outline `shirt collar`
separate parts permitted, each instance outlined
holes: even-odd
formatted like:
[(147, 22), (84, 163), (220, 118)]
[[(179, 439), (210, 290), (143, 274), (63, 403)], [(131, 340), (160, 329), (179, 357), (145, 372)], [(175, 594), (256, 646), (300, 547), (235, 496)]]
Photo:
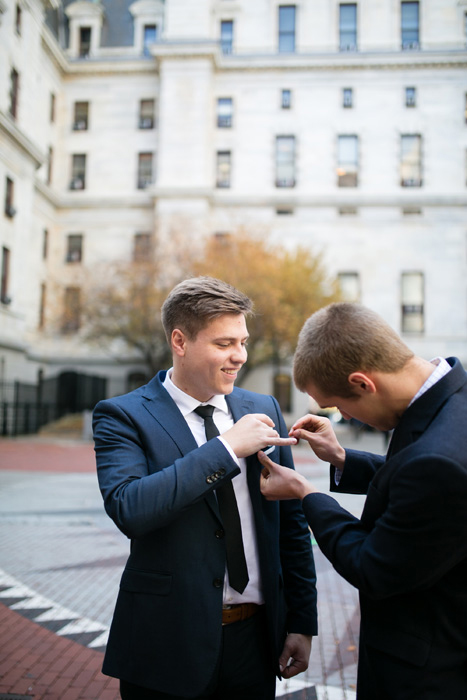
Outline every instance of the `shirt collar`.
[(447, 361), (447, 360), (441, 357), (436, 357), (430, 361), (435, 367), (433, 371), (416, 394), (412, 399), (409, 406), (413, 403), (444, 376), (452, 369), (451, 365)]
[(229, 415), (229, 411), (226, 400), (225, 395), (215, 395), (205, 402), (201, 402), (187, 394), (177, 387), (171, 379), (173, 368), (172, 368), (167, 371), (163, 384), (164, 387), (174, 401), (184, 417), (191, 413), (200, 405), (211, 405)]

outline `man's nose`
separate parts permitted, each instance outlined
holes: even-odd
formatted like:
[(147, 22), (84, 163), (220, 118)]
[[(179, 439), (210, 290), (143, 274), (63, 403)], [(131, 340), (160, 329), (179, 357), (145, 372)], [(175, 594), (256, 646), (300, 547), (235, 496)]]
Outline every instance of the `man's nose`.
[(232, 356), (232, 360), (238, 363), (242, 363), (242, 364), (246, 361), (247, 357), (247, 352), (245, 346), (241, 345), (237, 346), (234, 346)]

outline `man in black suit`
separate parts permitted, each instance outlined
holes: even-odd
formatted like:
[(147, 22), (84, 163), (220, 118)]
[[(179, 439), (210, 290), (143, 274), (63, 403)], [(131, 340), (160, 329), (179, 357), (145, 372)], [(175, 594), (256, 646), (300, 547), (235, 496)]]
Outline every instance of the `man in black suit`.
[(377, 314), (357, 304), (332, 304), (309, 318), (301, 331), (294, 361), (294, 379), (298, 387), (312, 396), (321, 407), (337, 406), (345, 418), (353, 417), (380, 430), (394, 430), (387, 457), (341, 448), (328, 420), (310, 414), (296, 422), (289, 434), (307, 441), (321, 459), (331, 462), (331, 491), (368, 494), (360, 520), (352, 516), (331, 497), (318, 491), (302, 477), (285, 470), (260, 453), (263, 465), (262, 492), (269, 499), (299, 498), (320, 548), (342, 576), (360, 590), (361, 628), (357, 693), (357, 700), (464, 700), (467, 696), (467, 375), (457, 358), (437, 358), (429, 362), (414, 355), (395, 333)]
[(307, 668), (312, 636), (317, 633), (315, 574), (308, 526), (298, 503), (269, 503), (260, 494), (261, 465), (255, 453), (272, 445), (275, 460), (293, 470), (290, 446), (297, 439), (289, 437), (276, 399), (233, 387), (236, 377), (246, 358), (247, 331), (245, 317), (251, 313), (252, 303), (244, 294), (219, 280), (203, 277), (184, 281), (172, 291), (162, 307), (162, 319), (173, 357), (173, 368), (159, 373), (146, 385), (126, 395), (99, 402), (94, 413), (94, 433), (99, 482), (107, 513), (131, 540), (131, 553), (123, 574), (104, 662), (103, 673), (120, 678), (122, 700), (175, 700), (180, 697), (219, 700), (272, 700), (275, 696), (275, 674), (288, 678)]

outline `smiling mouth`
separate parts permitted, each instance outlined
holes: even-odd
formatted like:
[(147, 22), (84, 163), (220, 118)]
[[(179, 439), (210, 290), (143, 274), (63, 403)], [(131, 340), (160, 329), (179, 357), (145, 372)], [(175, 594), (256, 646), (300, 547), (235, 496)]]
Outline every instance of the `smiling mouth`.
[(230, 376), (236, 376), (238, 372), (238, 370), (233, 370), (223, 369), (222, 371), (226, 374)]

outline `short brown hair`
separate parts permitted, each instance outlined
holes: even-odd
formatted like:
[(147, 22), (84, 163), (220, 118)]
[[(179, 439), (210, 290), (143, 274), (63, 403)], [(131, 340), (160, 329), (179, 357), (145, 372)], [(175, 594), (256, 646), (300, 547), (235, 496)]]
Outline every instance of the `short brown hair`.
[(305, 323), (300, 333), (294, 359), (293, 371), (295, 384), (301, 391), (305, 391), (310, 381), (330, 396), (351, 397), (352, 393), (348, 378), (352, 372), (376, 370), (387, 373), (396, 372), (402, 369), (413, 354), (396, 333), (377, 313), (359, 304), (345, 303), (335, 303), (327, 306), (313, 314)]
[(253, 303), (247, 296), (229, 284), (218, 279), (206, 276), (200, 276), (185, 280), (174, 287), (163, 304), (161, 314), (164, 329), (169, 345), (173, 329), (178, 328), (191, 339), (196, 338), (197, 334), (212, 320), (224, 314), (243, 314), (247, 316), (253, 312)]

